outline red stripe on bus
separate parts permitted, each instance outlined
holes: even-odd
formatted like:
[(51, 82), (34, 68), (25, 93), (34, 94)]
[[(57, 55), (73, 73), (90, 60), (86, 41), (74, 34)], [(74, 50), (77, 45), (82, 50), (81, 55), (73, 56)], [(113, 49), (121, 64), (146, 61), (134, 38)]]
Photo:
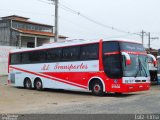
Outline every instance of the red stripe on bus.
[(120, 54), (120, 52), (107, 52), (109, 53), (104, 53), (104, 55), (111, 55)]
[(147, 53), (145, 52), (135, 52), (123, 50), (123, 51), (120, 52), (125, 52), (129, 54), (142, 55), (147, 55)]
[(117, 52), (119, 51), (113, 52), (104, 53), (104, 55), (112, 55), (121, 54), (119, 53), (121, 52), (125, 52), (129, 54), (142, 55), (147, 55), (147, 53), (145, 52), (138, 52), (126, 51), (125, 50), (123, 51)]
[(42, 77), (46, 78), (60, 82), (64, 83), (78, 87), (86, 89), (88, 89), (87, 85), (86, 87), (81, 86), (83, 85), (78, 85), (75, 83), (71, 83), (68, 81), (64, 80), (60, 80), (60, 78), (52, 78), (52, 76), (49, 76), (42, 73), (43, 74), (32, 72), (33, 71), (28, 71), (23, 69), (11, 66), (9, 67), (23, 72), (24, 72), (28, 73)]

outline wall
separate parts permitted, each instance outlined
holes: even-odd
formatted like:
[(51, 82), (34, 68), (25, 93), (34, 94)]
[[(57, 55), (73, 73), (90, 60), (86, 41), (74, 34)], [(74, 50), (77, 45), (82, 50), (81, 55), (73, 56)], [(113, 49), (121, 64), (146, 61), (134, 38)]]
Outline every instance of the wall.
[(10, 45), (10, 32), (9, 21), (8, 20), (6, 21), (0, 20), (0, 44), (3, 45)]
[(0, 76), (7, 75), (8, 75), (8, 59), (9, 51), (13, 49), (16, 49), (16, 47), (4, 46), (0, 46)]

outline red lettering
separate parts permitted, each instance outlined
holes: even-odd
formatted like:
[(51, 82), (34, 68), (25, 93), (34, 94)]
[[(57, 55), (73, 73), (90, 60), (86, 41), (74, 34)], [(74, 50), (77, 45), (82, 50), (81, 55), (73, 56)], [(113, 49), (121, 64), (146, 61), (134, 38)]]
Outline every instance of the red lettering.
[(41, 69), (42, 70), (49, 70), (50, 66), (49, 63), (47, 66), (45, 63)]
[(80, 65), (73, 65), (73, 64), (62, 66), (64, 65), (60, 65), (57, 63), (54, 67), (54, 69), (68, 69), (69, 71), (79, 69), (88, 69), (88, 66), (83, 64), (82, 62)]

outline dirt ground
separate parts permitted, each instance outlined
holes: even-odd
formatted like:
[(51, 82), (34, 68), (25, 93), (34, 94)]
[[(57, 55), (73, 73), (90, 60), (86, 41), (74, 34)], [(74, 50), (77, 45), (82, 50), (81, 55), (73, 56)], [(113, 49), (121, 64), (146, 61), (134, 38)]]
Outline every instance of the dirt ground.
[(7, 77), (1, 77), (0, 80), (0, 113), (9, 113), (16, 114), (21, 113), (19, 114), (26, 113), (24, 114), (39, 113), (74, 113), (78, 114), (83, 113), (81, 114), (92, 113), (159, 113), (160, 111), (160, 86), (152, 86), (151, 90), (149, 91), (121, 95), (117, 96), (112, 94), (101, 97), (92, 96), (92, 94), (90, 93), (79, 92), (75, 92), (59, 90), (46, 90), (44, 91), (28, 90), (20, 88), (17, 88), (10, 86), (7, 85)]

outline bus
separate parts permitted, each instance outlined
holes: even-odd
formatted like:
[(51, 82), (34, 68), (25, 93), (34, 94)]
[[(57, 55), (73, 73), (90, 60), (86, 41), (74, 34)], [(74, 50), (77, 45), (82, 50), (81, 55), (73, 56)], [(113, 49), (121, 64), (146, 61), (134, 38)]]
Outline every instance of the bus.
[(104, 95), (104, 93), (119, 93), (117, 94), (125, 93), (141, 91), (150, 90), (150, 77), (148, 67), (148, 56), (142, 44), (137, 42), (133, 42), (126, 40), (98, 40), (94, 41), (84, 40), (69, 40), (71, 41), (53, 43), (44, 45), (36, 48), (31, 48), (15, 50), (12, 50), (9, 55), (8, 72), (9, 72), (8, 81), (10, 84), (16, 87), (23, 87), (27, 89), (32, 89), (43, 90), (44, 88), (55, 89), (60, 89), (76, 91), (89, 91), (93, 93), (93, 95), (100, 96)]
[[(157, 82), (157, 62), (156, 58), (154, 57), (149, 57), (148, 62), (149, 70), (150, 74), (150, 78), (151, 82), (154, 82), (152, 83)], [(155, 61), (156, 61), (156, 62), (152, 62)], [(152, 55), (151, 53), (150, 55)], [(152, 59), (154, 58), (154, 60)]]
[(160, 49), (158, 50), (157, 63), (157, 82), (159, 86), (160, 84)]

